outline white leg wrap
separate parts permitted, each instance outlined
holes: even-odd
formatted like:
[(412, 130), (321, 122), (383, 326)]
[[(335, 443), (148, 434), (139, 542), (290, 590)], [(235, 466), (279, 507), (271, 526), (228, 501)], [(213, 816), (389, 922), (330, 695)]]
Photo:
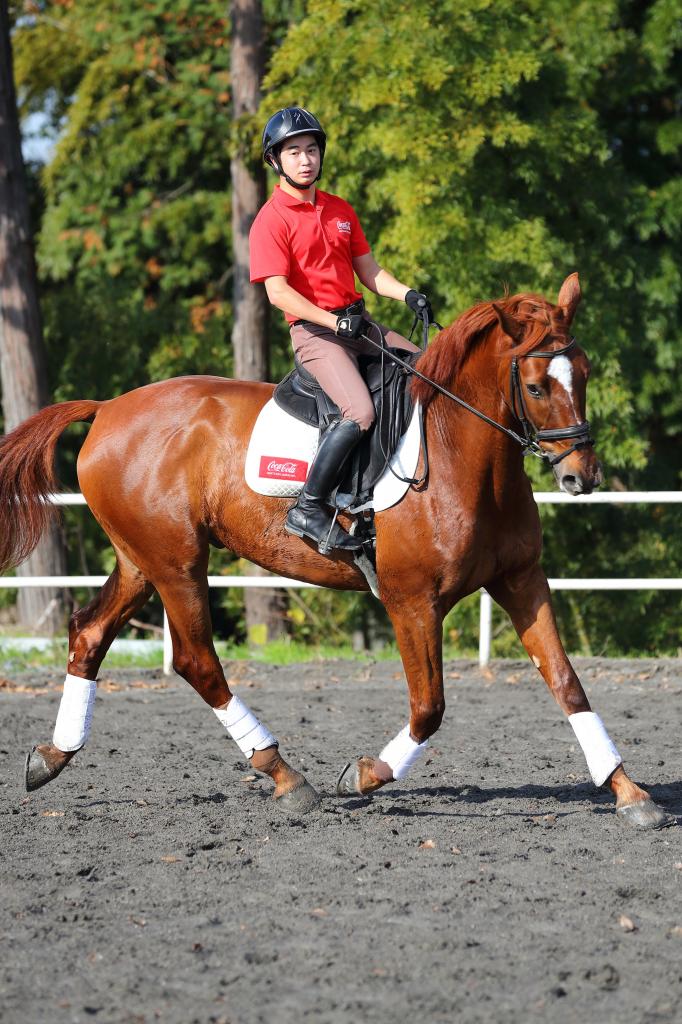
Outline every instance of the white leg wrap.
[(244, 702), (237, 695), (232, 697), (226, 709), (214, 709), (215, 713), (231, 737), (237, 744), (244, 755), (248, 758), (252, 757), (255, 750), (261, 750), (277, 745), (277, 741), (268, 730), (256, 717)]
[(408, 723), (396, 737), (387, 744), (379, 755), (379, 759), (388, 764), (392, 771), (394, 780), (402, 779), (426, 749), (429, 740), (419, 743), (412, 739)]
[(601, 786), (616, 768), (622, 763), (622, 759), (606, 730), (600, 717), (595, 712), (582, 712), (569, 715), (569, 720), (586, 759), (588, 767), (595, 785)]
[(71, 752), (80, 749), (85, 743), (89, 735), (94, 706), (96, 690), (96, 682), (67, 674), (65, 680), (53, 736), (53, 743), (60, 751)]

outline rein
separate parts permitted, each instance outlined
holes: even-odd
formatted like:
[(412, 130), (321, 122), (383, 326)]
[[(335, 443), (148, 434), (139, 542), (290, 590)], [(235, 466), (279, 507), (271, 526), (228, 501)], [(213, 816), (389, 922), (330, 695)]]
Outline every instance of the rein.
[[(575, 337), (563, 348), (555, 350), (533, 351), (512, 359), (510, 374), (510, 388), (511, 412), (521, 425), (523, 435), (501, 424), (426, 376), (404, 360), (387, 350), (383, 337), (381, 345), (362, 333), (362, 338), (413, 375), (424, 381), (436, 390), (510, 438), (521, 446), (523, 455), (533, 455), (547, 462), (552, 467), (574, 451), (594, 443), (590, 435), (589, 421), (585, 421), (562, 428), (537, 430), (528, 417), (521, 385), (518, 358), (551, 358), (569, 351), (576, 343)], [(540, 441), (550, 442), (577, 437), (576, 443), (555, 457), (541, 447)], [(424, 316), (423, 325), (425, 347), (428, 337), (428, 323)], [(433, 324), (442, 329), (438, 323)]]

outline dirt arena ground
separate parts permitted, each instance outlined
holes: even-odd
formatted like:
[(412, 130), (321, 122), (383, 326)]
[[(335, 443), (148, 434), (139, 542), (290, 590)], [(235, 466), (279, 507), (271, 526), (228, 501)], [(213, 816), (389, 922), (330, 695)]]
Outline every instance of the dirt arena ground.
[(682, 661), (615, 662), (594, 660), (576, 662), (594, 708), (601, 713), (631, 772), (673, 816), (672, 828), (636, 833), (617, 821), (610, 796), (593, 789), (575, 737), (527, 662), (499, 662), (485, 675), (470, 661), (447, 664), (446, 722), (412, 777), (367, 799), (338, 800), (333, 794), (337, 772), (352, 755), (377, 752), (407, 719), (406, 693), (400, 664), (317, 663), (282, 668), (233, 662), (226, 670), (233, 686), (280, 738), (282, 750), (324, 796), (320, 811), (288, 820), (269, 800), (269, 780), (254, 776), (214, 717), (183, 682), (151, 672), (103, 672), (91, 741), (59, 779), (28, 798), (22, 787), (23, 756), (32, 743), (51, 738), (63, 673), (0, 680), (1, 836), (0, 1021), (12, 1024), (43, 1022), (254, 1024), (444, 1021), (489, 1024), (543, 1021), (596, 1024), (682, 1020), (682, 832), (673, 819), (682, 815)]

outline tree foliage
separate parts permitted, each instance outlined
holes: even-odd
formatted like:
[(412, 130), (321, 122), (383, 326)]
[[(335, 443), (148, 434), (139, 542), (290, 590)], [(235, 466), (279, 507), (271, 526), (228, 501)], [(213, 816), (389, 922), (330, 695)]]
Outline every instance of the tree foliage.
[[(671, 371), (680, 348), (680, 272), (678, 256), (682, 210), (680, 159), (679, 25), (672, 3), (569, 3), (564, 0), (428, 0), (408, 6), (397, 0), (365, 5), (361, 0), (310, 0), (307, 17), (292, 29), (272, 62), (266, 110), (283, 102), (304, 101), (320, 115), (331, 137), (326, 166), (330, 186), (356, 203), (379, 256), (403, 278), (414, 280), (437, 295), (440, 318), (445, 323), (475, 301), (501, 293), (503, 286), (553, 295), (568, 271), (579, 269), (586, 299), (577, 326), (596, 368), (589, 396), (607, 466), (627, 474), (644, 468), (653, 407), (665, 404), (667, 432), (680, 433), (681, 396)], [(674, 487), (680, 464), (659, 467)], [(637, 413), (642, 431), (632, 430)]]
[(99, 398), (141, 382), (188, 370), (228, 371), (224, 338), (229, 315), (229, 170), (230, 102), (227, 11), (211, 0), (105, 4), (98, 0), (41, 4), (16, 33), (17, 72), (26, 110), (48, 107), (59, 134), (53, 157), (43, 173), (46, 203), (37, 255), (46, 287), (45, 304), (51, 346), (68, 351), (68, 373), (61, 374), (60, 393), (64, 398), (94, 387)]
[[(265, 0), (272, 60), (261, 113), (237, 128), (257, 161), (261, 122), (278, 106), (298, 102), (316, 111), (329, 135), (323, 187), (341, 194), (355, 205), (378, 258), (399, 277), (430, 292), (440, 321), (447, 322), (472, 303), (510, 290), (534, 290), (552, 297), (568, 271), (580, 270), (584, 298), (575, 329), (593, 364), (589, 409), (610, 487), (679, 488), (682, 403), (680, 376), (682, 281), (679, 258), (682, 217), (680, 53), (682, 30), (674, 0), (417, 0), (408, 6), (400, 0)], [(44, 199), (38, 252), (54, 387), (58, 397), (105, 396), (176, 372), (230, 372), (230, 92), (227, 6), (214, 0), (114, 0), (32, 0), (16, 24), (15, 49), (23, 111), (47, 111), (59, 140), (42, 176)], [(682, 554), (678, 512), (577, 509), (545, 509), (548, 575), (677, 575)], [(667, 594), (581, 595), (558, 599), (564, 634), (574, 649), (590, 637), (593, 650), (675, 650), (679, 644), (679, 601)], [(400, 330), (410, 325), (405, 310), (372, 300), (371, 309)], [(286, 337), (278, 324), (276, 372), (288, 361)], [(544, 470), (532, 466), (536, 486), (551, 487)]]
[[(606, 466), (607, 485), (631, 488), (679, 488), (682, 402), (680, 375), (682, 281), (679, 258), (682, 219), (680, 48), (679, 10), (670, 1), (569, 3), (564, 0), (426, 0), (410, 6), (394, 0), (369, 5), (356, 0), (310, 0), (305, 19), (293, 27), (272, 61), (265, 111), (284, 103), (303, 102), (320, 116), (332, 139), (325, 165), (330, 185), (356, 205), (381, 261), (434, 295), (438, 316), (444, 323), (475, 301), (501, 293), (503, 286), (553, 295), (567, 272), (579, 269), (585, 298), (575, 328), (593, 363), (589, 412)], [(680, 575), (679, 512), (568, 510), (545, 511), (547, 572), (554, 576)], [(645, 591), (637, 595), (558, 597), (564, 634), (574, 648), (592, 634), (594, 650), (675, 649), (679, 646), (679, 598)], [(537, 486), (550, 487), (545, 471), (531, 467)]]

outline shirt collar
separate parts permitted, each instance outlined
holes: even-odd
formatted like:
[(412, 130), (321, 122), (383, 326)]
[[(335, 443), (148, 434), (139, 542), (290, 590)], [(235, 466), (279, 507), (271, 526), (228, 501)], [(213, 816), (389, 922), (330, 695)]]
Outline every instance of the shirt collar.
[[(282, 190), (279, 184), (276, 184), (273, 193), (273, 200), (277, 203), (288, 207), (305, 206), (311, 205), (306, 201), (302, 200)], [(315, 196), (315, 207), (323, 205), (324, 199), (324, 194), (318, 189), (316, 189)]]

